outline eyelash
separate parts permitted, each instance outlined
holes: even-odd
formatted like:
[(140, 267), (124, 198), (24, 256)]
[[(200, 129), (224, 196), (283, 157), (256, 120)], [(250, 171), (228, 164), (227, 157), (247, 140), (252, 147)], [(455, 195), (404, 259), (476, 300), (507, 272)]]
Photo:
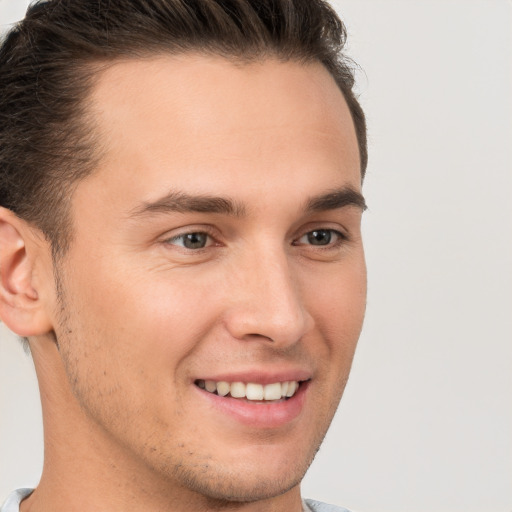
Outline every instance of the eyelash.
[[(295, 246), (308, 245), (316, 248), (316, 250), (327, 250), (339, 247), (341, 245), (348, 240), (348, 237), (343, 233), (338, 230), (327, 228), (319, 228), (308, 231), (302, 235), (291, 244)], [(197, 231), (191, 231), (177, 235), (164, 241), (166, 244), (178, 246), (188, 251), (199, 252), (215, 244), (215, 237), (206, 230), (199, 230)], [(192, 235), (204, 235), (210, 239), (210, 243), (202, 247), (194, 248), (184, 246), (185, 237)], [(308, 243), (300, 243), (300, 240), (316, 233), (320, 233), (324, 232), (329, 234), (329, 240), (325, 245), (321, 244)], [(176, 242), (182, 240), (184, 244), (176, 244)], [(336, 239), (334, 242), (331, 241), (333, 234)]]
[[(165, 243), (171, 245), (178, 245), (172, 243), (181, 240), (185, 241), (185, 237), (193, 235), (204, 235), (210, 239), (210, 241), (214, 241), (214, 237), (206, 231), (201, 231), (191, 231), (184, 233), (180, 234), (169, 239), (165, 240)], [(192, 248), (188, 248), (183, 245), (179, 245), (181, 247), (184, 249), (196, 252), (203, 250), (211, 246), (216, 244), (215, 243), (211, 243), (206, 246), (194, 249)]]
[[(317, 245), (312, 243), (303, 245), (310, 245), (317, 248), (317, 250), (327, 250), (339, 247), (342, 244), (348, 240), (348, 237), (343, 233), (338, 230), (333, 229), (329, 228), (317, 228), (319, 229), (314, 229), (305, 233), (295, 241), (294, 241), (293, 245), (301, 245), (299, 241), (304, 238), (316, 233), (324, 232), (329, 234), (329, 238), (328, 242), (324, 245), (320, 244)], [(336, 239), (333, 243), (331, 240), (333, 234)]]

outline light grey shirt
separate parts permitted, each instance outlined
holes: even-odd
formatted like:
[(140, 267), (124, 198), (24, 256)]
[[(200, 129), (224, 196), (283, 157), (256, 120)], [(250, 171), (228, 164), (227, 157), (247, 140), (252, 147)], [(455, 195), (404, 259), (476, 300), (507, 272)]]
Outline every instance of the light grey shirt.
[[(0, 508), (0, 512), (19, 512), (20, 503), (25, 498), (32, 493), (33, 489), (23, 488), (14, 491), (9, 495), (4, 503)], [(303, 506), (304, 512), (351, 512), (346, 509), (312, 500), (307, 499), (303, 501)]]

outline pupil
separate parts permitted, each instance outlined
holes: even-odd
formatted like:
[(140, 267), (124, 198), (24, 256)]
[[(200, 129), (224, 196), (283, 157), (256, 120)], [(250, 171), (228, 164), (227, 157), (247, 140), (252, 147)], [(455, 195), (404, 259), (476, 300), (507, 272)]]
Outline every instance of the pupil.
[(319, 230), (317, 231), (313, 231), (308, 234), (308, 241), (313, 245), (328, 245), (331, 241), (331, 232), (327, 230)]
[(185, 247), (191, 249), (195, 249), (204, 248), (206, 244), (207, 239), (207, 235), (203, 233), (190, 233), (185, 235), (184, 242)]

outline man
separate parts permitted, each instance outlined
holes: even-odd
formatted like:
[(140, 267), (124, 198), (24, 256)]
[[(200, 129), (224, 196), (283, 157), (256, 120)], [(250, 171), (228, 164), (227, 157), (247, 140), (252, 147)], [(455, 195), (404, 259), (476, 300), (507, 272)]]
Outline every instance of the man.
[(0, 54), (0, 127), (0, 315), (11, 331), (28, 340), (40, 386), (45, 437), (45, 461), (40, 483), (35, 490), (20, 490), (10, 495), (2, 511), (262, 511), (341, 510), (301, 498), (300, 482), (319, 447), (343, 393), (364, 315), (367, 279), (359, 224), (365, 205), (360, 189), (367, 159), (364, 116), (352, 92), (353, 77), (343, 57), (344, 28), (330, 7), (319, 0), (108, 0), (57, 0), (36, 3), (4, 42)]

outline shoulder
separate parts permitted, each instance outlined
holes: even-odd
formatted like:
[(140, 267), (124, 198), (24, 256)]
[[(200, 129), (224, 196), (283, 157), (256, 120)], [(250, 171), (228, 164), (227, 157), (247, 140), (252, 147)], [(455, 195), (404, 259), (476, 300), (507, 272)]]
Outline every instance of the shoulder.
[(332, 505), (309, 499), (306, 499), (305, 502), (309, 508), (313, 512), (351, 512), (345, 508)]
[(14, 491), (8, 496), (6, 500), (0, 508), (0, 512), (19, 512), (19, 508), (21, 501), (32, 493), (33, 489), (26, 488), (22, 488)]

